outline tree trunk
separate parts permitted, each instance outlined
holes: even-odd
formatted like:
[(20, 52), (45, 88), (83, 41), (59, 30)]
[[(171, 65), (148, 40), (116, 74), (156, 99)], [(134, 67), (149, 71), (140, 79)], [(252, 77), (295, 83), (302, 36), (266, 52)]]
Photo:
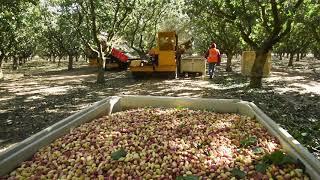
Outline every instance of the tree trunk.
[(89, 62), (88, 61), (86, 54), (85, 53), (80, 56), (84, 59), (85, 62)]
[(266, 52), (261, 50), (259, 51), (260, 50), (256, 51), (256, 55), (254, 63), (252, 67), (250, 81), (249, 87), (254, 88), (261, 88), (262, 86), (263, 71), (265, 63), (266, 63), (267, 57), (268, 52)]
[(98, 68), (97, 83), (104, 83), (104, 72), (105, 72), (103, 68), (103, 56), (100, 42), (99, 41), (97, 36), (98, 34), (96, 26), (96, 18), (95, 9), (95, 5), (93, 0), (90, 0), (90, 12), (92, 24), (92, 32), (94, 40), (98, 48), (98, 51), (99, 55), (97, 59), (98, 63)]
[(19, 62), (19, 66), (22, 66), (23, 62), (23, 61), (22, 57), (20, 57), (18, 58)]
[(279, 55), (279, 60), (282, 60), (282, 56), (283, 56), (281, 52)]
[(288, 67), (293, 66), (293, 58), (294, 54), (292, 53), (290, 53), (290, 56), (288, 66), (290, 66)]
[(75, 57), (75, 61), (78, 62), (79, 59), (79, 55), (76, 55)]
[(228, 53), (225, 55), (227, 55), (227, 59), (226, 70), (227, 72), (231, 72), (232, 71), (231, 62), (233, 55)]
[(4, 80), (4, 77), (2, 69), (2, 65), (0, 63), (0, 82)]
[(68, 71), (72, 70), (73, 68), (73, 56), (71, 55), (69, 55), (69, 60), (68, 67)]
[[(98, 67), (97, 82), (97, 83), (101, 84), (99, 83), (104, 83), (105, 82), (104, 75), (105, 70), (104, 70), (102, 65), (101, 68), (99, 63)], [(101, 59), (100, 62), (102, 62)]]
[(307, 57), (306, 56), (306, 54), (302, 53), (300, 55), (300, 59)]
[(61, 64), (61, 62), (62, 56), (59, 56), (58, 63), (58, 68)]
[(300, 55), (301, 54), (297, 53), (296, 60), (298, 63), (300, 60)]
[(12, 68), (13, 70), (17, 70), (18, 68), (18, 59), (15, 55), (13, 58), (13, 63)]
[(0, 81), (4, 80), (4, 77), (2, 69), (2, 63), (5, 56), (6, 55), (2, 54), (0, 56)]
[(307, 53), (304, 53), (303, 56), (304, 59), (307, 55)]

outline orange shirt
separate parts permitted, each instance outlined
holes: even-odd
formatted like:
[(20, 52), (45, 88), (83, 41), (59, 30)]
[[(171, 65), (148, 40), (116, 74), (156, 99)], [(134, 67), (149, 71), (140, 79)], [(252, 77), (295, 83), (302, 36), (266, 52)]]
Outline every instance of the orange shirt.
[(212, 62), (218, 62), (219, 57), (220, 53), (218, 49), (214, 48), (210, 48), (209, 51), (208, 61), (209, 63)]

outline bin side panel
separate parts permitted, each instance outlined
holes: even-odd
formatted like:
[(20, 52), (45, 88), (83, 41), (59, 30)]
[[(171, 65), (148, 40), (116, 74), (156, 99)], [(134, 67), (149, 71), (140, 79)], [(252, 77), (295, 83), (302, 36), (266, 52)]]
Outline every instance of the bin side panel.
[(205, 74), (206, 66), (206, 62), (204, 58), (183, 58), (181, 61), (181, 73), (184, 72), (196, 72), (200, 73)]
[(121, 103), (122, 110), (134, 108), (155, 107), (175, 108), (180, 107), (186, 107), (191, 109), (200, 110), (208, 110), (218, 112), (238, 112), (238, 107), (236, 103), (240, 101), (239, 100), (231, 99), (215, 99), (193, 98), (174, 97), (152, 96), (122, 96)]
[(310, 175), (311, 179), (320, 179), (320, 161), (315, 158), (312, 154), (295, 139), (285, 130), (278, 125), (259, 108), (253, 103), (244, 103), (248, 106), (249, 104), (250, 109), (238, 109), (244, 114), (250, 111), (251, 114), (254, 114), (255, 119), (261, 123), (273, 136), (277, 137), (280, 142), (281, 146), (293, 157), (294, 157), (300, 161), (304, 164), (306, 168), (306, 172)]
[[(256, 55), (255, 51), (243, 51), (241, 59), (241, 74), (244, 76), (251, 76), (251, 70), (255, 60)], [(267, 60), (264, 66), (263, 71), (263, 76), (265, 77), (269, 76), (271, 69), (272, 58), (271, 57), (271, 52), (269, 52), (267, 56)]]
[(181, 62), (181, 73), (184, 72), (192, 72), (193, 68), (192, 67), (192, 63), (193, 63), (192, 59), (182, 59)]
[(205, 75), (206, 65), (205, 66), (206, 62), (205, 59), (194, 59), (194, 63), (193, 70), (195, 72), (203, 73), (201, 74)]

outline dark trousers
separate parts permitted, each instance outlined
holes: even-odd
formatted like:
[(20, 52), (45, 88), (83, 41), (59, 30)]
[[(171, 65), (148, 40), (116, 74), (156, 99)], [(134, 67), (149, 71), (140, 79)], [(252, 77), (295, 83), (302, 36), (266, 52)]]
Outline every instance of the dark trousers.
[(216, 62), (211, 62), (209, 63), (208, 64), (208, 72), (210, 76), (213, 76), (215, 69)]

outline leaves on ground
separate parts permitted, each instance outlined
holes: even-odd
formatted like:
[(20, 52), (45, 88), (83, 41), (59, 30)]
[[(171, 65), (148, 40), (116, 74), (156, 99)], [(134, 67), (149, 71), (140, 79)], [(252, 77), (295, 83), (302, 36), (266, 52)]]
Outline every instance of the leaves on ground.
[(259, 154), (264, 153), (264, 149), (260, 147), (255, 147), (253, 150), (253, 151), (255, 154)]
[(266, 156), (266, 157), (270, 159), (270, 160), (273, 164), (280, 165), (292, 163), (296, 163), (297, 161), (295, 159), (281, 151), (276, 151), (272, 153), (271, 154)]
[(121, 158), (126, 156), (127, 154), (127, 152), (122, 148), (116, 151), (111, 154), (111, 158), (114, 160), (119, 160)]
[(199, 177), (197, 176), (192, 175), (189, 175), (185, 176), (178, 176), (177, 175), (176, 180), (199, 180)]
[(247, 147), (253, 145), (257, 142), (257, 137), (253, 136), (249, 137), (241, 141), (240, 142), (241, 147)]
[(232, 170), (231, 173), (234, 177), (240, 178), (244, 178), (246, 175), (247, 174), (239, 169), (236, 168)]
[(258, 164), (255, 166), (256, 171), (263, 173), (265, 173), (266, 170), (270, 165), (266, 163), (263, 162)]

